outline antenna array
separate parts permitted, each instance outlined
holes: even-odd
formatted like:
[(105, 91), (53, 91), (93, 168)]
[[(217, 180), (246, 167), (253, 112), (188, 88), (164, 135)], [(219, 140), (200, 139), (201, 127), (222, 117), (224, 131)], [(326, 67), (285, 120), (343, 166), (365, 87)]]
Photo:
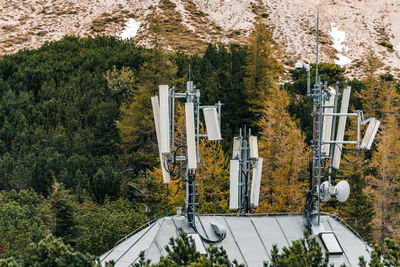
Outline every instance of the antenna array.
[[(263, 159), (258, 157), (258, 152), (257, 137), (251, 135), (251, 130), (249, 130), (249, 137), (247, 143), (246, 136), (242, 137), (242, 129), (240, 129), (240, 134), (238, 137), (234, 137), (233, 148), (233, 154), (232, 159), (230, 162), (230, 210), (239, 210), (242, 215), (249, 213), (251, 209), (258, 206), (260, 189), (262, 168)], [(250, 188), (250, 177), (251, 169), (253, 170), (251, 180), (251, 191)]]
[[(195, 88), (192, 81), (188, 81), (186, 85), (186, 91), (183, 93), (178, 93), (175, 88), (167, 85), (159, 85), (160, 104), (157, 96), (151, 97), (156, 132), (163, 178), (164, 183), (168, 185), (171, 181), (171, 177), (175, 174), (175, 167), (177, 162), (183, 162), (186, 167), (185, 176), (181, 181), (185, 181), (186, 193), (185, 215), (189, 223), (195, 230), (195, 176), (197, 167), (200, 162), (199, 151), (199, 142), (200, 138), (208, 137), (208, 140), (221, 140), (220, 123), (221, 105), (220, 101), (213, 106), (200, 106), (200, 91)], [(186, 139), (184, 144), (180, 144), (175, 150), (175, 113), (176, 99), (185, 99), (185, 113)], [(200, 117), (200, 110), (203, 110), (207, 132), (207, 134), (200, 134), (200, 129), (199, 125)], [(186, 148), (186, 153), (183, 155), (177, 155), (178, 150)], [(171, 163), (174, 167), (170, 169)]]
[[(354, 113), (348, 113), (351, 87), (346, 85), (343, 89), (340, 113), (337, 113), (339, 90), (340, 92), (339, 82), (336, 83), (336, 89), (328, 88), (326, 81), (323, 85), (318, 74), (318, 45), (319, 23), (319, 12), (317, 12), (316, 75), (316, 81), (312, 89), (310, 87), (310, 65), (300, 61), (296, 63), (295, 68), (300, 69), (305, 68), (307, 72), (307, 96), (313, 98), (313, 129), (311, 179), (309, 194), (306, 205), (307, 228), (311, 228), (311, 224), (312, 216), (316, 214), (318, 225), (320, 224), (320, 201), (329, 201), (332, 195), (336, 196), (337, 200), (342, 202), (347, 200), (350, 193), (350, 188), (347, 181), (341, 181), (335, 186), (332, 185), (331, 177), (332, 169), (339, 169), (343, 144), (355, 144), (357, 149), (370, 149), (374, 138), (379, 128), (380, 122), (374, 118), (364, 119), (362, 111), (358, 110)], [(355, 117), (357, 120), (357, 140), (344, 140), (347, 117)], [(368, 123), (369, 124), (362, 142), (360, 136), (361, 126)], [(328, 175), (327, 179), (323, 175), (323, 171), (329, 160)], [(336, 119), (339, 117), (338, 127), (336, 132)]]

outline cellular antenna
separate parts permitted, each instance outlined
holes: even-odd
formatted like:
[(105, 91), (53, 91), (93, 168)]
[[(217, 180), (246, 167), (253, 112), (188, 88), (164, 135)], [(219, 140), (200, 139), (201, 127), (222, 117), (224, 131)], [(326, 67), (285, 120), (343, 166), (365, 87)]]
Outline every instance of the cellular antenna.
[[(341, 111), (337, 114), (338, 98), (340, 91), (340, 86), (338, 82), (336, 84), (336, 90), (329, 88), (327, 82), (321, 83), (318, 73), (319, 31), (319, 7), (317, 7), (316, 38), (316, 77), (314, 86), (311, 91), (309, 79), (310, 73), (309, 65), (301, 61), (296, 62), (295, 68), (300, 69), (305, 68), (307, 71), (307, 96), (313, 98), (313, 130), (312, 153), (311, 176), (310, 186), (305, 210), (306, 222), (306, 226), (311, 231), (312, 218), (317, 215), (317, 224), (320, 225), (320, 202), (330, 200), (332, 195), (340, 202), (346, 201), (350, 193), (350, 188), (347, 181), (340, 181), (336, 186), (332, 185), (331, 176), (332, 169), (340, 169), (340, 160), (344, 144), (350, 144), (354, 145), (359, 149), (370, 149), (374, 138), (379, 127), (380, 122), (372, 118), (364, 121), (363, 112), (359, 110), (353, 113), (348, 113), (351, 88), (350, 86), (344, 86), (342, 93)], [(355, 118), (357, 121), (357, 140), (344, 140), (347, 118)], [(368, 128), (362, 141), (360, 137), (361, 126), (368, 123)], [(326, 178), (324, 175), (325, 167), (329, 161), (328, 174)], [(336, 122), (338, 117), (339, 119), (336, 133)]]
[[(195, 179), (197, 167), (200, 162), (199, 151), (199, 139), (208, 137), (208, 140), (221, 140), (220, 124), (221, 110), (222, 103), (219, 102), (212, 106), (200, 106), (200, 91), (195, 88), (192, 81), (190, 81), (190, 64), (189, 67), (189, 80), (186, 84), (186, 91), (183, 93), (178, 93), (176, 89), (167, 85), (160, 85), (159, 90), (160, 104), (157, 96), (151, 97), (156, 132), (164, 183), (171, 183), (171, 178), (177, 176), (175, 168), (178, 162), (182, 162), (185, 167), (185, 176), (180, 178), (175, 178), (175, 183), (179, 189), (184, 184), (186, 191), (185, 216), (189, 224), (201, 237), (204, 242), (217, 242), (202, 236), (197, 230), (195, 223), (195, 203), (196, 199)], [(185, 121), (186, 131), (185, 140), (175, 148), (175, 112), (177, 99), (185, 99)], [(203, 110), (204, 114), (207, 134), (200, 134), (200, 111)], [(219, 242), (225, 236), (220, 236)]]
[[(230, 209), (234, 211), (239, 211), (241, 215), (245, 215), (258, 206), (259, 200), (260, 189), (263, 159), (258, 157), (258, 150), (257, 137), (252, 135), (251, 134), (251, 129), (249, 129), (248, 136), (248, 142), (245, 136), (242, 136), (242, 129), (240, 129), (240, 136), (234, 137), (233, 148), (233, 156), (230, 162)], [(252, 176), (250, 175), (252, 169)]]

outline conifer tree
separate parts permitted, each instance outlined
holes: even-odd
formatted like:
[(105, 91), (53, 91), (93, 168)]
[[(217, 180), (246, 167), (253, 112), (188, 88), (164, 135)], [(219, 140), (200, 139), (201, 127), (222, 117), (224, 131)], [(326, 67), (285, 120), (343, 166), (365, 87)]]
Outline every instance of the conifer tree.
[(385, 84), (379, 88), (380, 90), (378, 100), (381, 107), (379, 111), (382, 117), (380, 118), (381, 122), (380, 130), (377, 135), (376, 142), (376, 151), (373, 152), (370, 166), (377, 172), (371, 173), (368, 177), (369, 190), (374, 199), (376, 215), (374, 219), (375, 230), (375, 239), (383, 240), (387, 237), (391, 237), (400, 238), (400, 216), (398, 199), (400, 198), (400, 153), (400, 129), (399, 127), (400, 95), (396, 92), (394, 84)]
[(307, 230), (304, 232), (304, 238), (294, 241), (292, 245), (288, 247), (284, 247), (280, 254), (276, 245), (274, 245), (271, 254), (271, 263), (265, 265), (268, 266), (275, 267), (286, 266), (293, 266), (297, 267), (308, 266), (314, 266), (327, 267), (329, 262), (329, 254), (327, 251), (324, 258), (324, 256), (321, 248), (315, 237), (311, 237)]
[(367, 185), (365, 176), (363, 172), (363, 168), (356, 164), (352, 173), (347, 176), (345, 175), (346, 179), (350, 185), (350, 195), (347, 201), (339, 204), (339, 214), (341, 218), (345, 221), (362, 236), (364, 240), (368, 242), (372, 241), (372, 237), (373, 227), (372, 220), (375, 214), (373, 203), (369, 198), (365, 191)]
[(221, 247), (217, 247), (212, 245), (206, 248), (207, 253), (206, 255), (202, 255), (197, 251), (195, 242), (192, 237), (188, 236), (180, 227), (179, 232), (179, 236), (176, 238), (170, 238), (169, 246), (164, 247), (168, 254), (167, 256), (161, 256), (159, 264), (151, 264), (151, 260), (145, 259), (143, 251), (139, 256), (139, 262), (132, 265), (135, 267), (148, 267), (152, 266), (156, 267), (171, 266), (189, 266), (198, 267), (203, 266), (208, 267), (217, 266), (215, 267), (223, 266), (228, 267), (233, 266), (242, 267), (242, 264), (238, 264), (236, 260), (230, 261), (225, 250)]
[(247, 99), (254, 117), (259, 117), (262, 112), (263, 106), (264, 105), (263, 101), (268, 97), (269, 89), (270, 88), (275, 86), (279, 77), (282, 73), (283, 69), (282, 65), (278, 61), (279, 51), (275, 45), (271, 34), (261, 19), (259, 18), (256, 22), (253, 30), (249, 38), (249, 42), (248, 55), (246, 59), (246, 75), (245, 80)]
[[(372, 235), (373, 227), (372, 220), (375, 214), (373, 204), (367, 193), (366, 169), (368, 168), (369, 161), (367, 160), (364, 152), (354, 147), (354, 145), (344, 145), (340, 169), (333, 172), (332, 174), (333, 186), (342, 179), (347, 181), (350, 186), (350, 197), (344, 202), (338, 202), (334, 197), (327, 203), (323, 205), (325, 211), (334, 213), (338, 212), (341, 218), (345, 221), (363, 237), (367, 241), (372, 241)], [(346, 132), (348, 136), (349, 140), (356, 140), (357, 132), (357, 127), (354, 119), (349, 119)], [(333, 211), (328, 208), (333, 206), (338, 209)]]
[(73, 243), (76, 236), (76, 230), (75, 226), (76, 224), (74, 214), (75, 208), (67, 190), (65, 190), (62, 184), (55, 182), (52, 187), (52, 192), (50, 196), (50, 209), (52, 213), (50, 218), (53, 228), (53, 232), (56, 237), (61, 237), (68, 243)]
[(168, 56), (164, 50), (162, 40), (162, 28), (160, 22), (160, 18), (153, 10), (153, 16), (150, 28), (150, 33), (153, 47), (148, 55), (149, 59), (141, 68), (138, 74), (137, 90), (133, 96), (132, 102), (127, 106), (121, 105), (121, 119), (116, 123), (120, 134), (122, 147), (126, 155), (124, 161), (125, 165), (132, 165), (139, 170), (145, 167), (150, 167), (154, 165), (157, 154), (157, 149), (151, 101), (151, 97), (157, 94), (160, 85), (165, 84), (173, 85), (177, 68), (173, 62), (169, 60)]
[(249, 39), (249, 53), (246, 60), (247, 65), (245, 82), (247, 91), (247, 96), (254, 116), (259, 118), (256, 126), (260, 136), (260, 156), (264, 158), (259, 211), (300, 211), (304, 204), (305, 185), (301, 173), (307, 169), (308, 152), (304, 143), (304, 137), (294, 121), (288, 113), (289, 98), (286, 92), (279, 88), (278, 81), (283, 69), (277, 58), (279, 53), (266, 26), (258, 19)]
[(229, 183), (228, 162), (225, 157), (220, 142), (210, 141), (201, 138), (200, 145), (200, 164), (198, 167), (196, 174), (196, 193), (198, 193), (197, 201), (199, 204), (197, 210), (201, 213), (209, 214), (212, 213), (224, 213), (229, 212)]
[[(374, 245), (373, 250), (371, 254), (371, 259), (368, 266), (372, 267), (395, 266), (395, 267), (400, 266), (400, 244), (392, 239), (386, 238), (383, 242)], [(359, 266), (364, 267), (368, 265), (366, 261), (362, 256), (359, 259)]]
[[(75, 251), (70, 245), (63, 242), (61, 238), (56, 238), (50, 233), (46, 238), (36, 243), (31, 243), (27, 252), (19, 259), (11, 258), (13, 257), (4, 260), (0, 260), (0, 266), (34, 266), (38, 267), (59, 266), (78, 266), (97, 267), (99, 266), (97, 257), (89, 254), (84, 254), (78, 251)], [(114, 265), (106, 263), (105, 267)]]
[(309, 151), (304, 142), (304, 136), (297, 127), (287, 110), (289, 99), (286, 91), (280, 89), (276, 86), (269, 89), (268, 96), (263, 103), (264, 108), (261, 119), (257, 124), (260, 130), (259, 151), (261, 157), (264, 158), (260, 197), (260, 206), (257, 210), (262, 212), (285, 211), (301, 211), (305, 202), (304, 192), (306, 183), (304, 178), (307, 177), (306, 171), (308, 166), (308, 159)]

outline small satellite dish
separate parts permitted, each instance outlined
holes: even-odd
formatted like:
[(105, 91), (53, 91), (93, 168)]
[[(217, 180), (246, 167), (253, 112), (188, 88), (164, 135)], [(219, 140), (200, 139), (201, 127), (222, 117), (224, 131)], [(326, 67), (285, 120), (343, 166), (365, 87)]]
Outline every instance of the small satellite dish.
[(336, 196), (337, 200), (341, 202), (345, 202), (348, 198), (350, 193), (350, 187), (348, 182), (344, 180), (342, 180), (336, 185), (334, 189), (334, 193)]
[(320, 196), (321, 200), (322, 200), (326, 202), (330, 200), (331, 198), (329, 181), (324, 181), (320, 186)]

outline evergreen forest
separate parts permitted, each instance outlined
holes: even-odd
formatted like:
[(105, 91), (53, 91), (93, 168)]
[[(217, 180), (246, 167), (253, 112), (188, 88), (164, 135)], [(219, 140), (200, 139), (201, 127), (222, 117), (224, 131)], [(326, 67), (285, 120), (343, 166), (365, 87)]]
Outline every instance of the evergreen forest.
[[(33, 266), (33, 262), (48, 262), (38, 266), (51, 266), (52, 257), (69, 257), (61, 266), (90, 266), (95, 264), (96, 257), (110, 249), (116, 242), (142, 225), (156, 218), (174, 214), (177, 206), (184, 207), (183, 183), (174, 182), (167, 188), (163, 185), (150, 97), (156, 95), (160, 84), (168, 84), (183, 92), (189, 77), (200, 91), (202, 104), (213, 104), (220, 100), (224, 104), (222, 108), (222, 142), (200, 142), (201, 163), (197, 172), (199, 201), (196, 212), (221, 214), (229, 213), (229, 160), (232, 154), (232, 140), (246, 124), (258, 137), (260, 157), (264, 159), (260, 203), (255, 213), (304, 211), (311, 156), (310, 142), (312, 137), (312, 102), (306, 95), (306, 71), (284, 68), (279, 49), (265, 25), (256, 22), (247, 44), (210, 44), (203, 53), (190, 55), (177, 51), (169, 51), (164, 47), (160, 22), (154, 19), (151, 29), (151, 48), (146, 48), (108, 36), (88, 37), (84, 38), (69, 36), (55, 42), (46, 43), (38, 49), (20, 51), (15, 54), (0, 56), (0, 266)], [(371, 244), (400, 240), (400, 77), (377, 72), (379, 62), (372, 53), (363, 62), (366, 75), (359, 79), (346, 79), (345, 69), (330, 63), (319, 63), (319, 76), (331, 86), (339, 81), (342, 89), (346, 84), (352, 87), (350, 110), (363, 110), (366, 117), (374, 116), (382, 122), (372, 149), (364, 152), (345, 145), (341, 169), (333, 174), (334, 179), (345, 179), (350, 183), (351, 193), (347, 202), (341, 203), (334, 199), (322, 205), (322, 210), (339, 216)], [(184, 118), (183, 107), (179, 105), (176, 119), (177, 141), (183, 138)], [(354, 121), (349, 120), (346, 138), (354, 137), (356, 133)], [(224, 258), (223, 250), (214, 247), (209, 250)], [(311, 64), (311, 85), (315, 82), (315, 65)]]

